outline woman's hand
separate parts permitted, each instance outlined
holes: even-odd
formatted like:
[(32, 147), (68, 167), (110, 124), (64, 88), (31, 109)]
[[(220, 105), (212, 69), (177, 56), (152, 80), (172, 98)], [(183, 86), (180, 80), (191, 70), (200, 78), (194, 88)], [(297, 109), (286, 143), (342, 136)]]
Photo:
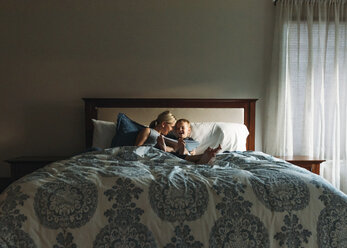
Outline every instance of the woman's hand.
[(161, 134), (160, 136), (158, 136), (157, 140), (157, 144), (160, 149), (166, 152), (167, 151), (167, 147), (165, 141), (164, 142), (164, 138)]

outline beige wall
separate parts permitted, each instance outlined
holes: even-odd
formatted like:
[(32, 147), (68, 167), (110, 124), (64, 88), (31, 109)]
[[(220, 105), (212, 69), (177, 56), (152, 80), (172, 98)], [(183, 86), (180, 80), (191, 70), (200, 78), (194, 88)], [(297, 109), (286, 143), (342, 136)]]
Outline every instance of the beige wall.
[[(81, 97), (148, 97), (219, 98), (260, 98), (257, 103), (256, 138), (256, 149), (261, 150), (262, 117), (264, 90), (268, 77), (274, 19), (274, 8), (271, 0), (157, 0), (136, 1), (122, 0), (64, 0), (38, 1), (0, 0), (0, 105), (1, 109), (0, 126), (0, 160), (22, 155), (67, 155), (84, 151), (83, 103)], [(9, 172), (7, 166), (0, 161), (0, 176), (6, 176)]]

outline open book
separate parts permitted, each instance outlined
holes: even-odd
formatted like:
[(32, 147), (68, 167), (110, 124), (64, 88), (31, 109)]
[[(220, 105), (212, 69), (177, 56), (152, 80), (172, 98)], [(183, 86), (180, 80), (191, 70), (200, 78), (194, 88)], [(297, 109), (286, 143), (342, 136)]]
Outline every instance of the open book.
[[(190, 152), (197, 148), (199, 146), (199, 142), (192, 140), (186, 139), (185, 141), (184, 139), (186, 149)], [(176, 147), (178, 140), (172, 139), (164, 136), (164, 139), (165, 143), (167, 146)]]

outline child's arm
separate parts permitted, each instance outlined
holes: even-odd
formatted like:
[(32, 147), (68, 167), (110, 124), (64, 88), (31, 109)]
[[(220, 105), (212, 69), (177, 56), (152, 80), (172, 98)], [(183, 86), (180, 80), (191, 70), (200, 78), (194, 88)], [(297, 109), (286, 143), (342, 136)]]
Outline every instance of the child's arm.
[(185, 141), (181, 138), (179, 138), (178, 141), (178, 148), (177, 150), (178, 154), (183, 155), (188, 155), (189, 153), (187, 149), (186, 150), (186, 145)]

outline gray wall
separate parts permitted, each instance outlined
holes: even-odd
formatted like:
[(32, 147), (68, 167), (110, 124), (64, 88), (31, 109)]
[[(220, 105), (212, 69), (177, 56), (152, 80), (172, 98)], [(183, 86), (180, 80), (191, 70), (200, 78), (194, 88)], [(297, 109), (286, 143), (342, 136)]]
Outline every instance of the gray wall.
[[(144, 1), (124, 0), (49, 0), (20, 1), (16, 0), (0, 0), (0, 105), (1, 109), (0, 126), (0, 161), (17, 156), (26, 155), (68, 155), (80, 152), (84, 150), (83, 97), (133, 97), (156, 98), (171, 97), (194, 98), (259, 98), (257, 103), (256, 136), (256, 149), (261, 151), (263, 99), (268, 78), (274, 21), (274, 7), (271, 0), (184, 0), (148, 0)], [(8, 168), (5, 163), (0, 162), (0, 176), (8, 176)]]

